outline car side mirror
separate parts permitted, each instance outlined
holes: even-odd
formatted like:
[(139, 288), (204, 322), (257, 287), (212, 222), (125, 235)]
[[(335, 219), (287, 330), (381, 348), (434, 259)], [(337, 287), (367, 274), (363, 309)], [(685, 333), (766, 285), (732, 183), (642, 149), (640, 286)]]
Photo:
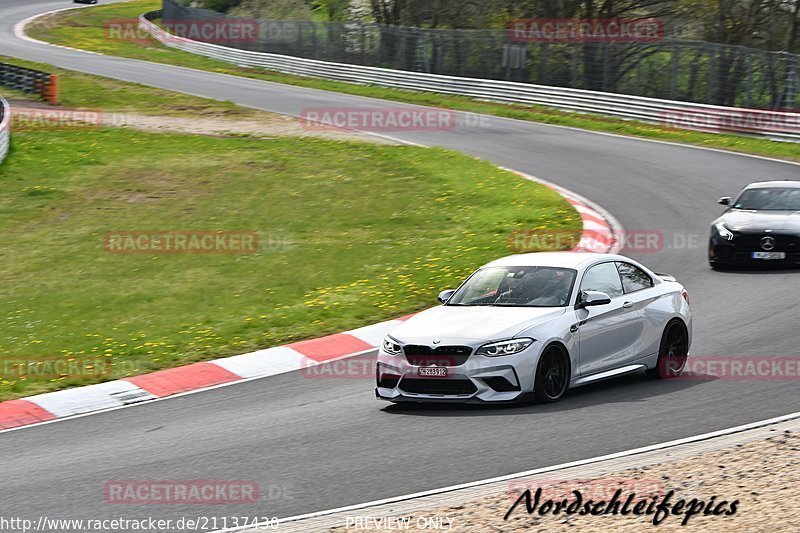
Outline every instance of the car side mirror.
[(722, 205), (726, 205), (726, 206), (730, 204), (731, 198), (726, 196), (727, 197), (721, 197), (718, 201), (718, 203)]
[(611, 299), (609, 295), (603, 292), (597, 291), (582, 291), (581, 294), (580, 301), (576, 304), (576, 308), (583, 308), (593, 306), (605, 305), (610, 303)]
[(450, 289), (440, 292), (437, 298), (440, 303), (445, 304), (455, 292), (455, 289)]

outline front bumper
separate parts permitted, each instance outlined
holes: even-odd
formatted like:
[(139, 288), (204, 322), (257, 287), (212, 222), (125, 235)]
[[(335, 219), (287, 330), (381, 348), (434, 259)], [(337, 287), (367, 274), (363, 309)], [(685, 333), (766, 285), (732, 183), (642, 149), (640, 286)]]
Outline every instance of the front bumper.
[[(760, 233), (756, 234), (737, 234), (731, 241), (712, 233), (709, 243), (708, 255), (709, 263), (713, 265), (750, 265), (773, 266), (795, 266), (800, 265), (800, 236)], [(768, 251), (785, 253), (785, 259), (753, 259), (753, 252), (760, 252), (764, 251), (760, 245), (760, 239), (768, 235), (776, 239), (776, 246)]]
[(538, 348), (535, 341), (531, 346), (519, 353), (509, 356), (491, 357), (472, 355), (463, 364), (456, 366), (446, 366), (448, 375), (444, 377), (423, 377), (418, 374), (419, 367), (410, 363), (403, 354), (390, 355), (381, 350), (378, 355), (375, 392), (377, 398), (393, 402), (430, 402), (475, 403), (512, 402), (521, 399), (532, 390), (536, 365), (538, 358)]

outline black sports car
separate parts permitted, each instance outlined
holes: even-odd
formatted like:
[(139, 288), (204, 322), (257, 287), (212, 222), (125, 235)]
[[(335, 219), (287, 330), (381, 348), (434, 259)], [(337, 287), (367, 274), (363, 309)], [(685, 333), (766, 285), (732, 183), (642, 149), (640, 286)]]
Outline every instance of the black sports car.
[(98, 0), (73, 0), (73, 3), (92, 4), (97, 4), (98, 2)]
[(733, 202), (730, 197), (720, 198), (719, 203), (728, 207), (723, 214), (712, 223), (709, 247), (709, 262), (712, 268), (740, 264), (800, 264), (800, 181), (787, 181), (756, 182), (745, 187)]

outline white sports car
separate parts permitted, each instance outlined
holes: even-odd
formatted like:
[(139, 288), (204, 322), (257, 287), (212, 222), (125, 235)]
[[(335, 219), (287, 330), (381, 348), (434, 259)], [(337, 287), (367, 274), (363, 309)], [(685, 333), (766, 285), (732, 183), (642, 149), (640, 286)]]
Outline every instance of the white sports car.
[(491, 262), (473, 273), (457, 290), (445, 290), (438, 296), (442, 305), (417, 314), (389, 333), (378, 353), (376, 397), (391, 401), (499, 402), (519, 400), (530, 396), (541, 402), (555, 402), (569, 388), (643, 369), (655, 377), (670, 378), (682, 374), (691, 342), (692, 324), (688, 293), (671, 275), (656, 274), (638, 262), (619, 255), (570, 252), (550, 252), (514, 255)]

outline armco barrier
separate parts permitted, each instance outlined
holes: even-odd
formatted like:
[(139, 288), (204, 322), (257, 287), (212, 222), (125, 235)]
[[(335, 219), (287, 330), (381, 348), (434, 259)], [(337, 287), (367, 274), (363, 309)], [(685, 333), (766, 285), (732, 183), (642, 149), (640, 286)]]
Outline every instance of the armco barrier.
[(236, 49), (192, 40), (170, 34), (150, 20), (160, 16), (159, 10), (141, 15), (139, 22), (140, 28), (167, 46), (247, 67), (259, 67), (292, 74), (366, 84), (467, 96), (483, 100), (529, 105), (540, 105), (567, 111), (605, 115), (687, 129), (698, 129), (715, 132), (730, 132), (761, 136), (776, 140), (800, 142), (800, 113), (757, 110), (706, 105), (687, 102), (504, 81), (457, 77), (320, 61), (289, 56)]
[(10, 108), (7, 101), (0, 95), (0, 162), (1, 164), (7, 154), (10, 138)]

